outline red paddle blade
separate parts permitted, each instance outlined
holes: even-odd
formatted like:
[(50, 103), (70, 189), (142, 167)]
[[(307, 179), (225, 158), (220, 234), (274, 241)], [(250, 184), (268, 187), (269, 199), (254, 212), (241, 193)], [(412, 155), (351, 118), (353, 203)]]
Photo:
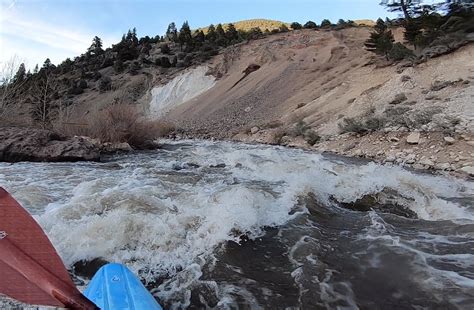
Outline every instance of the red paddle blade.
[(96, 306), (80, 293), (74, 285), (62, 261), (49, 240), (35, 220), (19, 204), (7, 191), (0, 187), (0, 293), (4, 294), (25, 303), (61, 307), (67, 307), (75, 309), (96, 309)]

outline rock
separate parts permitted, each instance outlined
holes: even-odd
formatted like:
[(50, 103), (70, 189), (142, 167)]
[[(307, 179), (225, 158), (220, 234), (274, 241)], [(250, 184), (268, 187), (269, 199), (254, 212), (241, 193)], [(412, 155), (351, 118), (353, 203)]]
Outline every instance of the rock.
[(106, 143), (102, 144), (101, 151), (105, 153), (110, 153), (125, 152), (129, 152), (133, 150), (133, 148), (126, 142), (122, 142), (124, 143)]
[(467, 174), (471, 176), (474, 176), (474, 167), (472, 166), (465, 166), (459, 169), (459, 171), (460, 171)]
[(437, 165), (436, 164), (436, 169), (441, 170), (450, 170), (451, 166), (449, 163), (442, 163)]
[(100, 154), (99, 147), (87, 138), (83, 137), (67, 137), (49, 130), (27, 128), (5, 127), (0, 129), (0, 161), (14, 162), (23, 161), (96, 161), (100, 159)]
[(471, 146), (474, 146), (474, 141), (467, 141), (466, 143)]
[(452, 145), (450, 144), (454, 144), (455, 140), (453, 137), (446, 136), (445, 138), (444, 136), (444, 140), (446, 143)]
[(418, 144), (420, 140), (420, 133), (418, 132), (412, 132), (407, 136), (406, 141), (409, 144)]
[(218, 163), (220, 164), (212, 165), (212, 164), (208, 167), (213, 168), (225, 168), (226, 166), (226, 164), (224, 163)]
[(395, 156), (392, 155), (388, 156), (385, 160), (385, 162), (394, 162), (396, 160)]
[(389, 104), (396, 105), (401, 103), (407, 100), (407, 98), (405, 94), (404, 93), (400, 93), (396, 95), (393, 100), (389, 102)]
[(419, 170), (424, 169), (428, 168), (427, 167), (421, 164), (417, 163), (416, 163), (412, 165), (412, 168)]
[(391, 142), (399, 142), (399, 138), (395, 137), (390, 137), (389, 140)]
[(434, 166), (434, 162), (432, 160), (428, 159), (422, 159), (424, 160), (420, 160), (419, 163), (420, 164), (424, 166), (428, 166), (430, 167)]
[(260, 128), (255, 126), (251, 128), (251, 133), (254, 134), (258, 133), (260, 129), (258, 129)]

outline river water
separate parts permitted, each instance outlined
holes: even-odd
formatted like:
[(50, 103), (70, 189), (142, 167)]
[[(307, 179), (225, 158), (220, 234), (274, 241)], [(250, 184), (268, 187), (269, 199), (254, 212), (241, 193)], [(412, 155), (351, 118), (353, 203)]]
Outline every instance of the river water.
[[(457, 179), (411, 172), (398, 167), (349, 161), (288, 148), (220, 142), (168, 142), (161, 150), (112, 157), (101, 163), (0, 163), (0, 184), (13, 194), (37, 219), (69, 268), (99, 258), (106, 261), (124, 263), (137, 273), (166, 308), (269, 309), (474, 309), (474, 183)], [(75, 269), (78, 283), (87, 283), (88, 278)]]

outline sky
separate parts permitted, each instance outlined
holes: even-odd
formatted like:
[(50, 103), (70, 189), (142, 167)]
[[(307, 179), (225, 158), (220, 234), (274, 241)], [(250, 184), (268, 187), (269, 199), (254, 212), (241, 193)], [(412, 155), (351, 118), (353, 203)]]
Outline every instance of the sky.
[(122, 34), (135, 26), (139, 37), (147, 35), (151, 37), (164, 34), (169, 23), (173, 21), (179, 26), (187, 19), (192, 29), (212, 24), (223, 23), (256, 18), (274, 19), (286, 22), (297, 21), (301, 23), (312, 20), (319, 24), (323, 18), (327, 18), (334, 22), (341, 18), (346, 19), (371, 19), (384, 18), (390, 14), (379, 4), (381, 0), (203, 0), (0, 0), (0, 61), (4, 64), (14, 57), (31, 69), (37, 64), (41, 66), (46, 58), (50, 58), (53, 63), (57, 64), (68, 58), (72, 58), (85, 52), (90, 45), (94, 36), (98, 36), (104, 41), (104, 47), (108, 47), (120, 40)]

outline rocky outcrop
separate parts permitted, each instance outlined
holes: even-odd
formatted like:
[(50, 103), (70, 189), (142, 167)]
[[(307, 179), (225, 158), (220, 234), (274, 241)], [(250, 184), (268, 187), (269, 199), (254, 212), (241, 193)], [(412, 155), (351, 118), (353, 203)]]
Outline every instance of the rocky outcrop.
[(95, 161), (100, 159), (99, 146), (93, 143), (88, 139), (84, 137), (66, 137), (49, 130), (26, 128), (7, 127), (5, 128), (0, 128), (0, 161), (12, 162), (25, 161), (42, 161), (46, 162), (63, 161)]

